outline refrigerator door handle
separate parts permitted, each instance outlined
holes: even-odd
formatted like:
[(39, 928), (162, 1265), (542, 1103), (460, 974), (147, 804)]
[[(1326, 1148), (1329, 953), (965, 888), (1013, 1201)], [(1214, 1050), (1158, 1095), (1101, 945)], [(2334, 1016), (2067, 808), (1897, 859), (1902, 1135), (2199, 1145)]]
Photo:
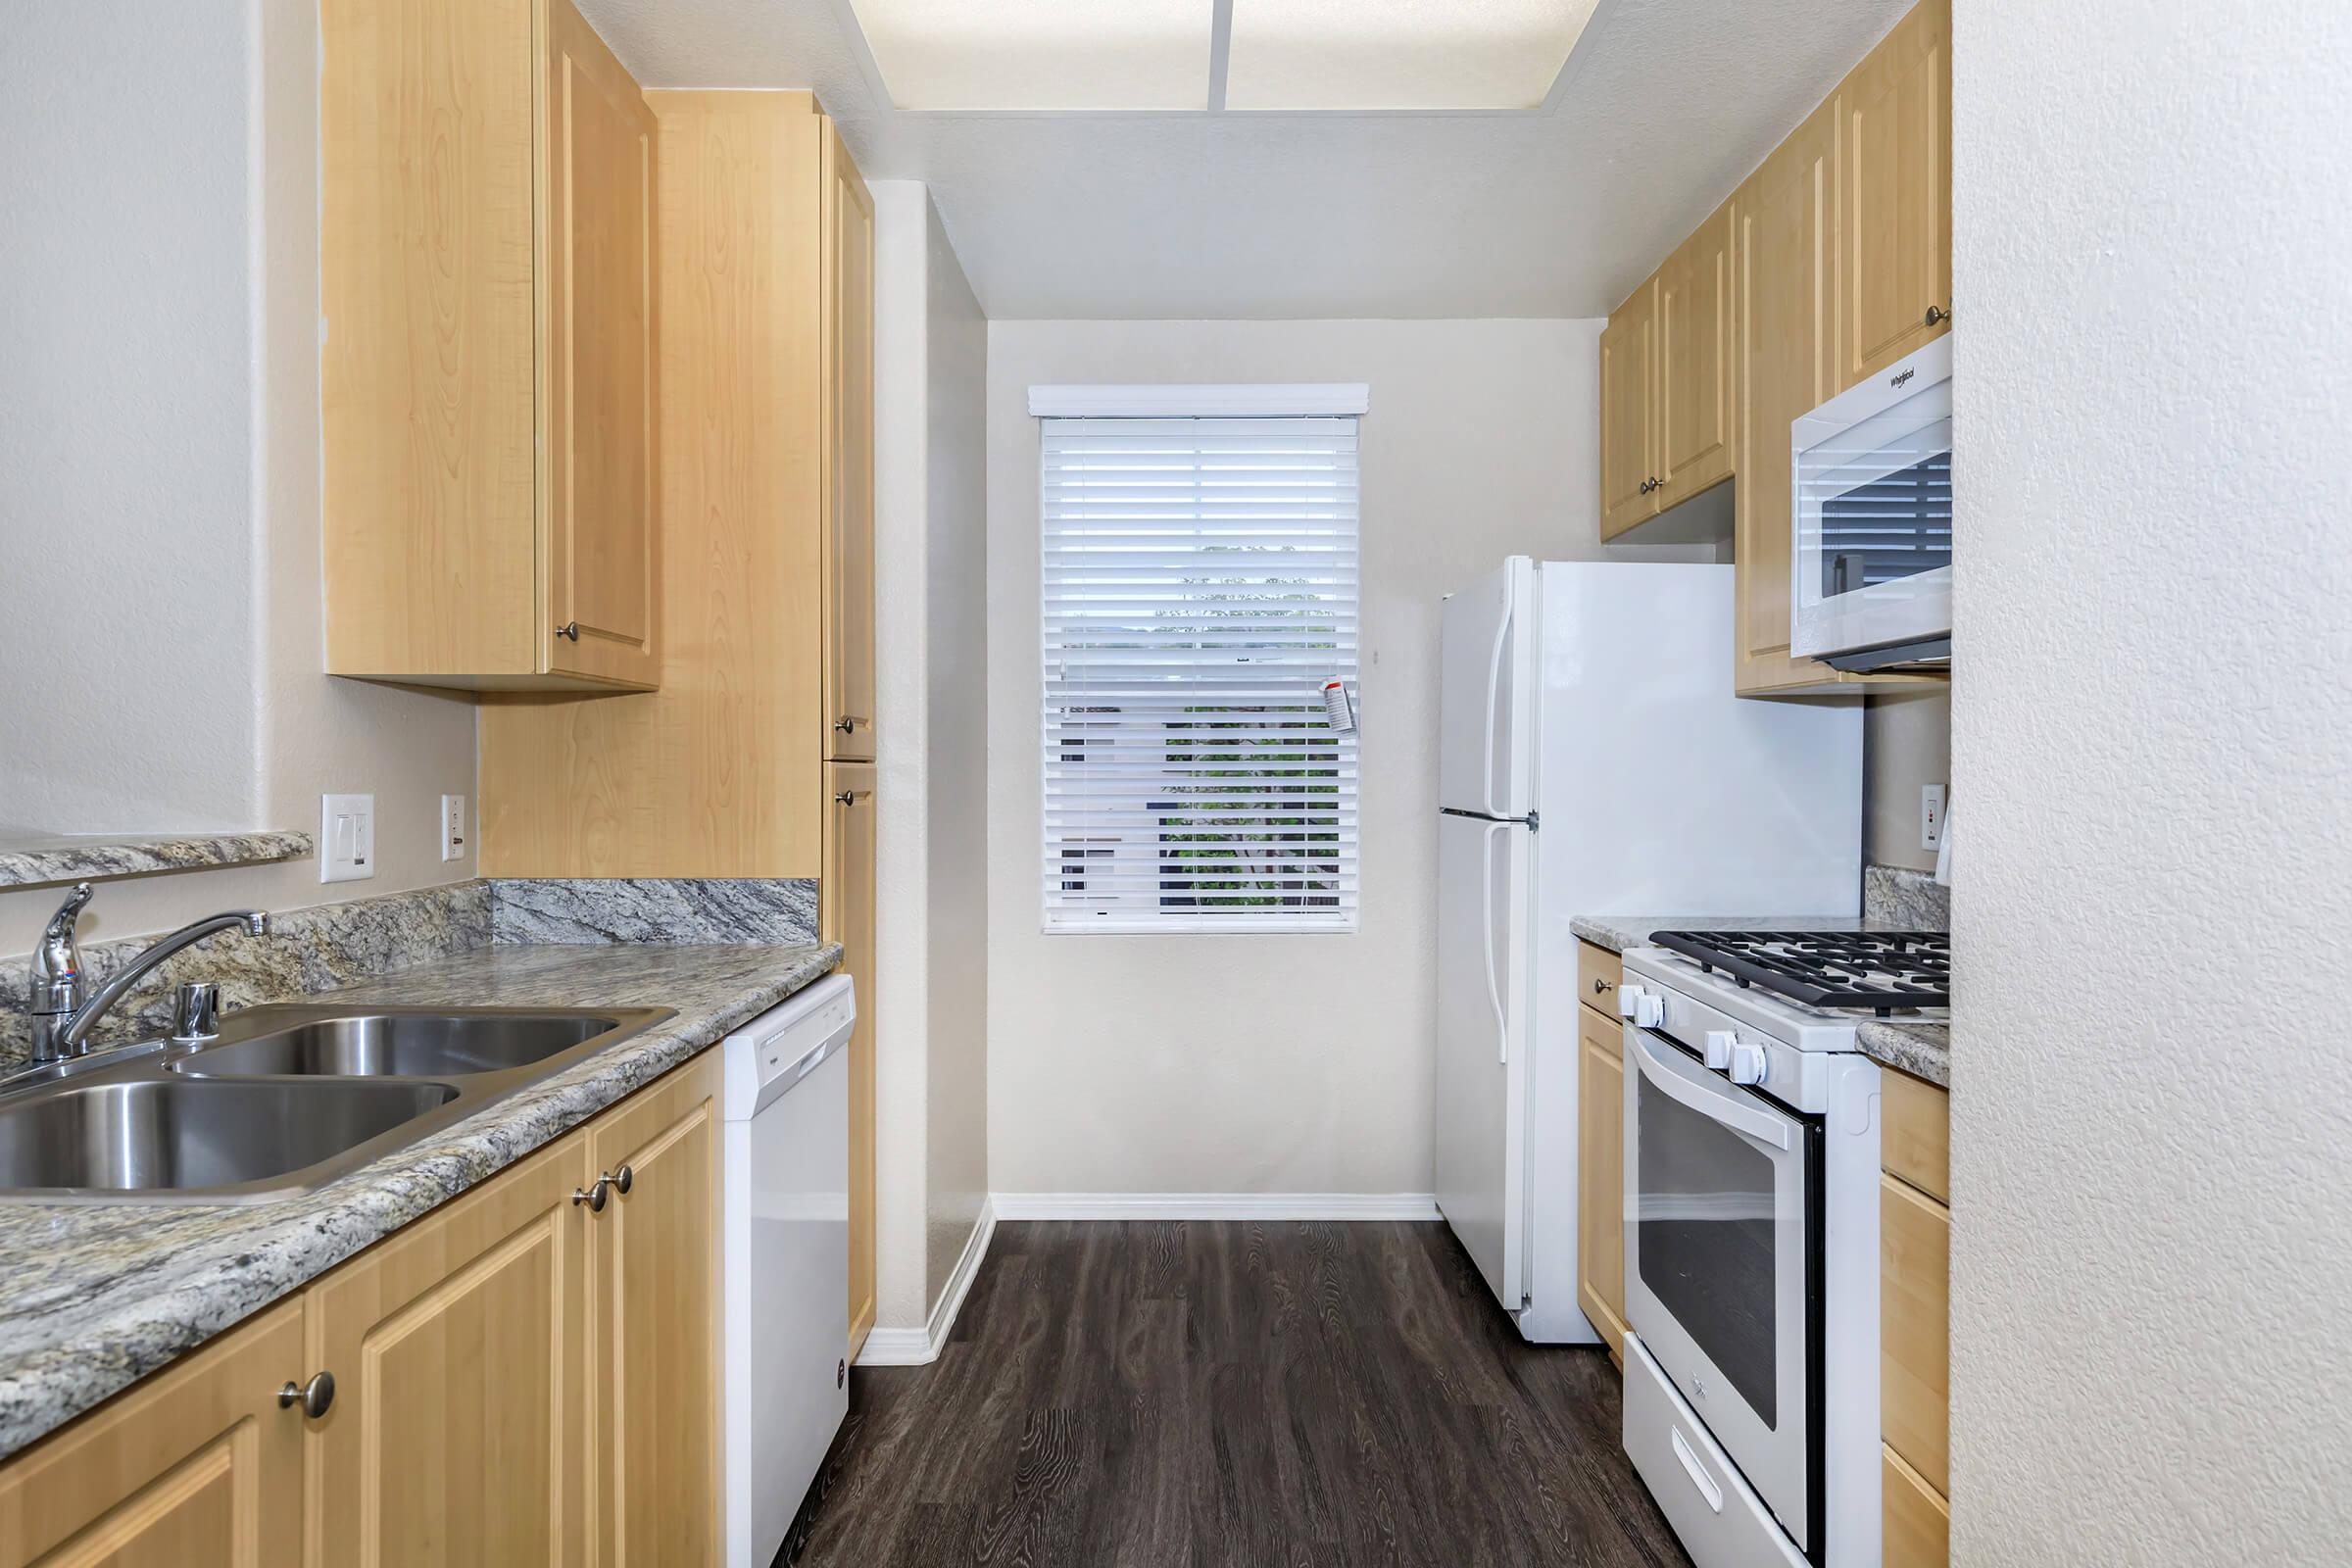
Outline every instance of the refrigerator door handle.
[(1482, 902), (1484, 926), (1483, 964), (1488, 993), (1497, 1026), (1498, 1046), (1498, 1063), (1507, 1064), (1507, 1022), (1494, 970), (1494, 865), (1493, 848), (1495, 834), (1506, 829), (1510, 824), (1491, 821), (1485, 826), (1481, 853), (1484, 896)]
[(1485, 711), (1485, 741), (1482, 760), (1488, 815), (1505, 816), (1504, 805), (1496, 800), (1494, 792), (1494, 745), (1500, 673), (1515, 615), (1516, 594), (1510, 589), (1506, 571), (1506, 603), (1495, 632), (1491, 653)]

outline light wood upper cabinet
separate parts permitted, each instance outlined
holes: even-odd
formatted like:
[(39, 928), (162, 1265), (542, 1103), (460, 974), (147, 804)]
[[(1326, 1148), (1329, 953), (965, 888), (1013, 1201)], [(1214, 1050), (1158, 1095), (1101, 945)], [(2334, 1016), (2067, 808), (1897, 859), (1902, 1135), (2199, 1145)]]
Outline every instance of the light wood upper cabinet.
[(0, 1471), (0, 1564), (82, 1568), (293, 1568), (302, 1561), (304, 1414), (299, 1406), (280, 1407), (274, 1393), (289, 1381), (307, 1381), (301, 1305), (290, 1301), (270, 1309), (84, 1418)]
[(851, 975), (857, 985), (857, 1019), (849, 1050), (849, 1356), (854, 1361), (875, 1317), (875, 999), (872, 962), (875, 951), (876, 863), (875, 766), (869, 763), (838, 762), (827, 765), (829, 825), (825, 871), (820, 887), (820, 931), (825, 940), (843, 944), (842, 971)]
[(1599, 340), (1600, 472), (1600, 537), (1608, 540), (1654, 515), (1658, 508), (1656, 426), (1658, 279), (1646, 280), (1612, 316)]
[(1656, 505), (1661, 512), (1725, 480), (1734, 471), (1734, 304), (1732, 247), (1733, 209), (1728, 203), (1697, 229), (1659, 270), (1656, 285), (1657, 396), (1656, 405)]
[(720, 1344), (718, 1260), (719, 1053), (710, 1052), (589, 1125), (588, 1167), (612, 1179), (605, 1207), (586, 1224), (594, 1439), (591, 1477), (600, 1565), (633, 1565), (715, 1563), (720, 1555), (720, 1404), (711, 1382)]
[(330, 1410), (310, 1424), (311, 1507), (307, 1515), (311, 1564), (469, 1562), (514, 1565), (578, 1563), (586, 1545), (583, 1463), (590, 1406), (583, 1384), (583, 1207), (572, 1200), (584, 1172), (577, 1135), (554, 1145), (328, 1275), (306, 1293), (308, 1364), (332, 1370), (338, 1390)]
[[(871, 205), (831, 125), (808, 92), (661, 91), (645, 95), (656, 123), (655, 276), (659, 287), (662, 690), (651, 694), (552, 702), (537, 696), (486, 697), (481, 715), (481, 870), (497, 877), (815, 877), (822, 871), (827, 822), (825, 758), (873, 756)], [(831, 727), (846, 711), (859, 720), (847, 736)]]
[(1836, 341), (1832, 310), (1837, 249), (1837, 146), (1835, 111), (1825, 106), (1783, 144), (1733, 199), (1735, 279), (1739, 297), (1738, 410), (1741, 462), (1735, 507), (1736, 688), (1742, 693), (1832, 691), (1859, 684), (1854, 678), (1791, 652), (1792, 421), (1835, 394)]
[(871, 760), (875, 756), (872, 267), (874, 224), (871, 198), (832, 125), (824, 126), (821, 185), (825, 209), (824, 459), (827, 719), (828, 758)]
[(1579, 1120), (1579, 1303), (1622, 1365), (1623, 1340), (1628, 1328), (1625, 1312), (1624, 1174), (1622, 1025), (1589, 1005), (1577, 1008), (1580, 1037)]
[(565, 0), (548, 0), (550, 178), (545, 270), (552, 322), (549, 345), (550, 460), (548, 465), (549, 666), (553, 670), (619, 683), (652, 684), (655, 674), (653, 637), (658, 612), (655, 278), (655, 121), (638, 87)]
[(1838, 313), (1842, 339), (1838, 391), (1849, 387), (1947, 331), (1951, 299), (1950, 0), (1922, 0), (1848, 77), (1838, 90), (1843, 239)]
[(323, 559), (330, 673), (481, 689), (630, 689), (657, 683), (654, 315), (649, 238), (654, 196), (649, 123), (633, 83), (566, 0), (321, 0)]

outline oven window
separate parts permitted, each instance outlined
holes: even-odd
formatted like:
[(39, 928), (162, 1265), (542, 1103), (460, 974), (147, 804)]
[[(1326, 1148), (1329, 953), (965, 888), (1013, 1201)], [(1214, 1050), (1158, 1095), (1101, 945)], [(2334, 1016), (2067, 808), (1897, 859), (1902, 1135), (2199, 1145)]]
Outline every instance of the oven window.
[(1944, 451), (1880, 479), (1823, 499), (1821, 510), (1822, 593), (1827, 598), (1917, 575), (1952, 564), (1950, 452)]
[(1638, 1226), (1641, 1280), (1765, 1424), (1777, 1431), (1777, 1277), (1774, 1164), (1770, 1158), (1724, 1125), (1666, 1097), (1644, 1080), (1639, 1083)]

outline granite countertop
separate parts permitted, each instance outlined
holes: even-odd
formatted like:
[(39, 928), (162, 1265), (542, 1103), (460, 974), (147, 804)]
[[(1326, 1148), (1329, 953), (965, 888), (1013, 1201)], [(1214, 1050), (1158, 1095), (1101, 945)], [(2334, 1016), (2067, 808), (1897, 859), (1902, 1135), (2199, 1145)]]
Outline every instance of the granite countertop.
[(197, 868), (227, 866), (292, 858), (312, 852), (313, 835), (300, 830), (268, 830), (233, 832), (196, 832), (139, 837), (93, 835), (47, 835), (0, 829), (0, 887), (32, 886)]
[[(1913, 925), (1895, 921), (1853, 917), (1773, 916), (1580, 915), (1572, 918), (1571, 931), (1577, 938), (1617, 953), (1646, 944), (1653, 932), (1671, 930), (1782, 930), (1851, 931), (1915, 929)], [(1948, 1089), (1951, 1075), (1950, 1031), (1948, 1021), (1918, 1021), (1869, 1018), (1858, 1021), (1857, 1044), (1862, 1053), (1883, 1063)]]
[(308, 1195), (242, 1206), (0, 1203), (0, 1457), (6, 1456), (572, 1128), (836, 967), (842, 953), (835, 943), (757, 946), (502, 946), (462, 952), (304, 1001), (418, 1004), (664, 1006), (676, 1015), (407, 1149)]

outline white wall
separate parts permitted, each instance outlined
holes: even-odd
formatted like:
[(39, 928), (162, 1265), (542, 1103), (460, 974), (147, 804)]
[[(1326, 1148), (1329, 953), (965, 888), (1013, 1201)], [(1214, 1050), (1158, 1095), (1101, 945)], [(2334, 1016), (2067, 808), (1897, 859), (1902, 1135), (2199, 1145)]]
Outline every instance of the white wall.
[[(335, 680), (321, 674), (318, 500), (317, 9), (303, 0), (212, 0), (171, 7), (106, 0), (21, 8), (0, 60), (0, 126), (25, 155), (6, 165), (9, 238), (0, 253), (0, 547), (10, 559), (10, 612), (0, 621), (0, 823), (57, 831), (131, 831), (190, 827), (315, 827), (320, 791), (375, 793), (379, 874), (369, 881), (321, 886), (312, 861), (105, 884), (83, 929), (110, 939), (154, 931), (231, 904), (287, 907), (471, 877), (473, 860), (438, 861), (438, 795), (476, 795), (473, 707), (463, 698)], [(0, 893), (0, 953), (25, 952), (60, 894), (51, 889)], [(62, 650), (67, 673), (56, 696), (26, 674), (47, 664)]]
[(977, 1221), (988, 1187), (985, 1141), (985, 793), (981, 786), (985, 712), (983, 443), (987, 326), (920, 182), (871, 181), (876, 211), (876, 452), (878, 782), (877, 1073), (877, 1325), (888, 1330), (922, 1326)]
[(1951, 764), (1951, 697), (1948, 689), (1887, 692), (1865, 699), (1865, 859), (1872, 863), (1933, 871), (1937, 854), (1921, 846), (1921, 789), (1928, 784), (1949, 784)]
[(1966, 668), (1953, 700), (1957, 855), (1951, 1388), (1955, 1563), (2309, 1563), (2340, 1560), (2351, 1526), (2352, 1136), (2340, 950), (2352, 917), (2352, 550), (2346, 549), (2346, 430), (2352, 426), (2352, 327), (2340, 306), (2352, 157), (2343, 63), (2352, 59), (2352, 9), (2335, 1), (2196, 8), (2158, 0), (1971, 0), (1954, 17), (1955, 201), (1957, 647)]
[[(1431, 1174), (1436, 644), (1440, 597), (1514, 551), (1571, 560), (1599, 557), (1594, 482), (1598, 320), (1382, 321), (996, 321), (989, 326), (990, 1169), (995, 1189), (1011, 1193), (1429, 1193)], [(1361, 802), (1363, 915), (1350, 935), (1041, 935), (1038, 430), (1024, 404), (1031, 383), (1360, 382), (1371, 386), (1361, 436)]]

